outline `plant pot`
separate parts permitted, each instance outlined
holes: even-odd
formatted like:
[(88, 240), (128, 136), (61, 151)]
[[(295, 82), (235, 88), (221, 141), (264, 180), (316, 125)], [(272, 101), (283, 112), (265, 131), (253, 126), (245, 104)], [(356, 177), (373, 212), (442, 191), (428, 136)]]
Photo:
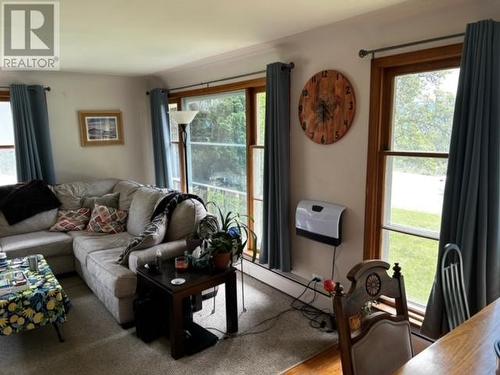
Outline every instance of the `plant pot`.
[(216, 254), (213, 259), (214, 261), (214, 267), (219, 270), (224, 270), (228, 268), (230, 264), (231, 258), (231, 253), (219, 253), (221, 254)]

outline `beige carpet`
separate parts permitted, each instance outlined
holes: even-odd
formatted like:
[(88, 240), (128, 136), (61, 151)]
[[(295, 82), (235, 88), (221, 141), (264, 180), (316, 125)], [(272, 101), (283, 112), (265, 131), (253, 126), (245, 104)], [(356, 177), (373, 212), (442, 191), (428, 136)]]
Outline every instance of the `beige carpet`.
[[(202, 352), (176, 361), (171, 358), (168, 339), (161, 339), (147, 345), (135, 336), (135, 328), (125, 330), (119, 326), (99, 301), (78, 277), (74, 276), (60, 280), (73, 303), (68, 322), (64, 326), (65, 343), (59, 343), (52, 326), (7, 337), (0, 337), (0, 374), (35, 374), (39, 375), (50, 374), (78, 375), (83, 374), (241, 374), (276, 374), (332, 345), (337, 339), (335, 334), (320, 332), (310, 327), (307, 320), (295, 311), (284, 314), (270, 330), (264, 333), (220, 341), (214, 346)], [(288, 296), (249, 277), (245, 277), (247, 312), (240, 315), (240, 333), (245, 331), (259, 322), (287, 308), (291, 300)], [(196, 314), (195, 321), (206, 327), (225, 329), (224, 294), (222, 287), (216, 299), (216, 313), (211, 316), (212, 300), (205, 301), (203, 310)], [(241, 313), (241, 289), (238, 289), (239, 309)]]

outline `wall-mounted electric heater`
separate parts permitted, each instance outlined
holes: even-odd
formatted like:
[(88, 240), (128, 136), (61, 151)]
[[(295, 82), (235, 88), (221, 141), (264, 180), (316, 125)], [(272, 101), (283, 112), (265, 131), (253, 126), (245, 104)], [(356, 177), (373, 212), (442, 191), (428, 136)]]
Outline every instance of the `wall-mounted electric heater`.
[(346, 207), (340, 205), (318, 201), (306, 200), (301, 200), (297, 206), (296, 213), (296, 234), (315, 240), (335, 246), (339, 246), (342, 241), (342, 235), (341, 231), (342, 225), (342, 217)]

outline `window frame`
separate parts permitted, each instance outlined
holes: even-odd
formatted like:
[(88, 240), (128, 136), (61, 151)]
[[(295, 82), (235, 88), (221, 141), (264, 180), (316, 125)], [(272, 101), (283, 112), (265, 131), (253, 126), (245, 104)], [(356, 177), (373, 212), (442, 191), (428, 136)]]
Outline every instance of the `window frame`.
[[(174, 92), (169, 94), (168, 100), (168, 104), (176, 104), (178, 109), (182, 109), (182, 102), (185, 98), (227, 93), (239, 91), (245, 91), (245, 102), (246, 126), (247, 134), (246, 141), (247, 163), (247, 214), (252, 217), (254, 213), (253, 204), (255, 200), (261, 200), (254, 197), (254, 180), (253, 153), (255, 149), (263, 149), (264, 145), (257, 145), (257, 94), (266, 91), (266, 77), (253, 79), (197, 89)], [(186, 192), (185, 165), (184, 155), (181, 142), (170, 142), (173, 144), (177, 143), (179, 148), (179, 167), (182, 191)], [(254, 223), (251, 219), (248, 224), (250, 229), (254, 230)], [(254, 246), (251, 238), (250, 246)]]
[[(398, 151), (391, 150), (393, 105), (394, 93), (394, 78), (399, 75), (459, 67), (462, 53), (463, 43), (450, 45), (373, 59), (371, 65), (370, 105), (366, 184), (364, 246), (363, 255), (364, 259), (382, 259), (382, 250), (383, 230), (388, 228), (384, 223), (386, 168), (387, 160), (390, 156), (398, 156), (448, 158), (448, 153), (440, 152)], [(399, 232), (423, 238), (430, 238), (426, 234), (415, 231), (402, 231), (398, 229)], [(423, 315), (424, 311), (415, 307), (411, 311), (418, 316)]]

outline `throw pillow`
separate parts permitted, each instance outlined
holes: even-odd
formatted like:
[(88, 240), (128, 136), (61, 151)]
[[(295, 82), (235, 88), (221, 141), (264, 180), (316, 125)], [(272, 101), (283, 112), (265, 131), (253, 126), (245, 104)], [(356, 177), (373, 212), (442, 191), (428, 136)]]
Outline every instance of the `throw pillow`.
[(1, 202), (0, 209), (3, 213), (9, 225), (13, 225), (42, 212), (54, 209), (59, 207), (61, 203), (45, 182), (38, 180), (34, 180), (27, 183), (19, 184), (12, 187), (4, 197), (1, 197)]
[(128, 266), (128, 261), (130, 253), (134, 251), (143, 249), (151, 247), (158, 244), (162, 242), (166, 232), (166, 215), (160, 214), (155, 217), (149, 224), (147, 224), (143, 232), (139, 235), (135, 237), (129, 242), (127, 246), (124, 250), (120, 255), (118, 260), (118, 264)]
[(126, 229), (126, 224), (128, 213), (127, 211), (105, 206), (100, 205), (96, 204), (92, 212), (90, 220), (86, 231), (98, 233), (105, 233), (112, 234), (124, 232)]
[(83, 197), (81, 200), (81, 207), (86, 208), (93, 209), (96, 204), (109, 207), (115, 208), (119, 208), (119, 203), (120, 193), (112, 193), (97, 197)]
[(90, 208), (82, 208), (77, 210), (59, 210), (56, 223), (48, 231), (58, 232), (79, 231), (85, 230), (90, 220), (91, 212)]

